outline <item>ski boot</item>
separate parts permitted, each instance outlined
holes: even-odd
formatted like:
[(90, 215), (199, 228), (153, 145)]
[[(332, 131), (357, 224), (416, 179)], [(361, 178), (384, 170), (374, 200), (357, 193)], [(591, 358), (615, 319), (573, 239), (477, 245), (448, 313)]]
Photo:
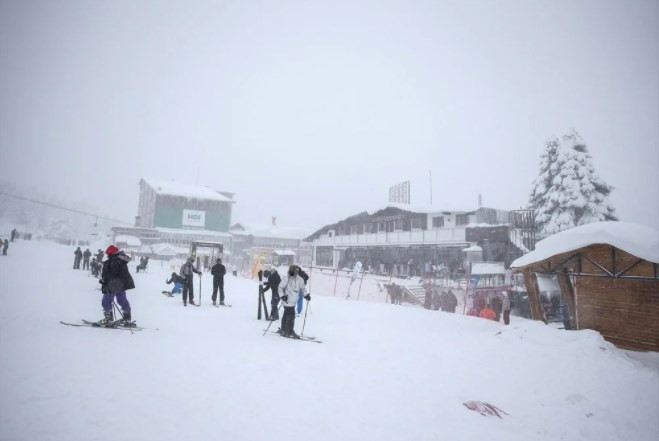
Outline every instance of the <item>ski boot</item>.
[(104, 318), (98, 322), (96, 323), (100, 326), (109, 327), (113, 326), (114, 322), (113, 314), (112, 310), (108, 310), (110, 311), (104, 311)]
[(300, 336), (293, 331), (290, 331), (287, 336), (287, 337), (295, 339), (300, 339)]
[(123, 318), (120, 324), (121, 326), (126, 327), (133, 327), (136, 325), (132, 322), (131, 317), (131, 312), (129, 311), (123, 313)]
[(217, 306), (216, 303), (216, 302), (214, 299), (212, 302), (213, 306)]
[(225, 305), (224, 301), (220, 301), (220, 303), (218, 303), (222, 306), (226, 306)]

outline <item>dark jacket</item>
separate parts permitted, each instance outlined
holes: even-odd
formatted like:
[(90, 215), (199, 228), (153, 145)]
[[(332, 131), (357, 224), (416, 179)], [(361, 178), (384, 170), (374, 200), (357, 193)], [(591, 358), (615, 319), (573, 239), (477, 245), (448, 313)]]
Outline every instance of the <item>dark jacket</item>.
[(74, 251), (74, 255), (79, 258), (81, 258), (83, 253), (82, 252), (80, 248), (78, 248)]
[(89, 260), (92, 254), (89, 250), (90, 249), (86, 249), (83, 255), (84, 260)]
[(211, 267), (211, 273), (215, 279), (223, 280), (225, 273), (226, 275), (226, 270), (225, 266), (221, 263), (217, 263)]
[(271, 272), (266, 283), (264, 285), (263, 292), (267, 291), (268, 289), (272, 288), (273, 293), (274, 293), (278, 296), (279, 292), (278, 289), (281, 282), (281, 278), (278, 273), (279, 272)]
[(169, 278), (166, 282), (167, 284), (171, 284), (172, 282), (177, 283), (183, 284), (185, 281), (185, 279), (174, 272), (171, 275), (170, 280)]
[(128, 269), (127, 264), (131, 259), (122, 250), (111, 255), (103, 264), (101, 279), (102, 288), (103, 292), (112, 293), (129, 290), (136, 287)]

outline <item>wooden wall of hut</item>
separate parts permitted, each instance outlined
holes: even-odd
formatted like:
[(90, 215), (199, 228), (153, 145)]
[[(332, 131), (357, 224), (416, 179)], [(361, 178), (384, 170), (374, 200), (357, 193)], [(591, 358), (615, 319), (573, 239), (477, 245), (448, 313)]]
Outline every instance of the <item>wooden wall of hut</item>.
[(576, 315), (578, 329), (593, 329), (598, 331), (608, 340), (620, 347), (632, 349), (659, 351), (659, 283), (655, 281), (584, 277), (577, 277), (575, 289), (576, 293)]

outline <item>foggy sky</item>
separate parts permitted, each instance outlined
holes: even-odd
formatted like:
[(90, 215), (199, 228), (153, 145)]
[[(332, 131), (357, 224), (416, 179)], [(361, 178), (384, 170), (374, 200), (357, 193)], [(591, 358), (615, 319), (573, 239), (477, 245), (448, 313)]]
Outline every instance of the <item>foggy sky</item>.
[(276, 215), (280, 225), (312, 230), (364, 210), (386, 205), (389, 185), (411, 179), (413, 204), (429, 204), (429, 168), (433, 175), (433, 203), (438, 207), (473, 209), (481, 192), (486, 206), (508, 210), (525, 206), (546, 140), (576, 128), (586, 141), (600, 176), (615, 189), (611, 198), (621, 220), (659, 227), (659, 1), (650, 1), (286, 1), (0, 1), (0, 179), (50, 192), (65, 201), (92, 203), (108, 215), (131, 222), (137, 213), (138, 181), (143, 176), (194, 182), (237, 193), (233, 222), (268, 223)]

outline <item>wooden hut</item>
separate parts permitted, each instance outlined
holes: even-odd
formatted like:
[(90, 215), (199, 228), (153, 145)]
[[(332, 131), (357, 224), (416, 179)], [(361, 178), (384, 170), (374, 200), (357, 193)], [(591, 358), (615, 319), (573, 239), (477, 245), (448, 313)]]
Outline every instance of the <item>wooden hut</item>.
[(538, 243), (535, 250), (514, 261), (511, 266), (515, 273), (523, 273), (529, 297), (532, 317), (537, 320), (543, 319), (538, 290), (537, 274), (556, 275), (561, 289), (562, 302), (566, 305), (571, 329), (593, 329), (599, 331), (604, 338), (621, 347), (633, 349), (659, 351), (659, 232), (650, 228), (622, 222), (602, 222), (580, 226), (554, 235)]

